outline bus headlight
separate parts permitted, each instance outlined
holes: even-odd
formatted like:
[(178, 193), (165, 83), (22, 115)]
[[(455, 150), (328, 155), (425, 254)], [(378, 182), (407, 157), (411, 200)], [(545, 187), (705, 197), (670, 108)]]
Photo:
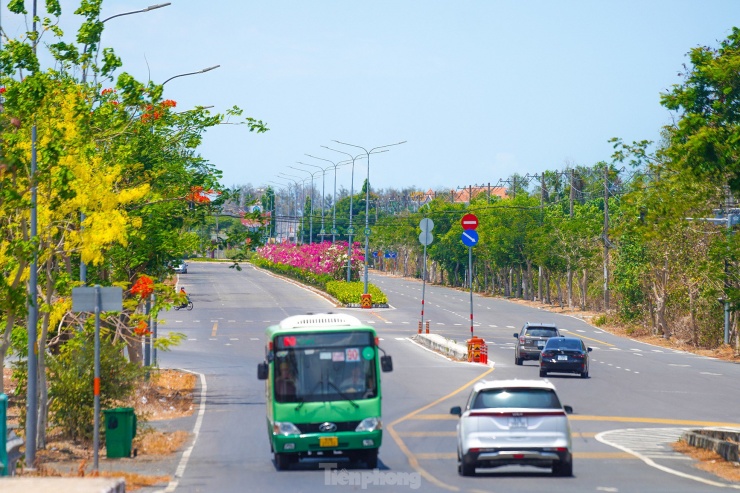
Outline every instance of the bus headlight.
[(369, 417), (371, 418), (366, 418), (362, 420), (356, 428), (355, 431), (359, 432), (366, 431), (374, 431), (382, 429), (382, 424), (380, 418), (376, 417)]
[(287, 422), (273, 422), (273, 434), (286, 435), (301, 434), (300, 429), (296, 427), (293, 423)]

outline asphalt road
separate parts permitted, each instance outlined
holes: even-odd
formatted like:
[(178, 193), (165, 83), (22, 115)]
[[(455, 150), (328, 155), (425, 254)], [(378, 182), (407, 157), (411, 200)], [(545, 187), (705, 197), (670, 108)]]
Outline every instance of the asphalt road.
[[(708, 426), (740, 426), (737, 383), (740, 372), (738, 365), (656, 347), (616, 337), (576, 319), (501, 300), (475, 296), (473, 303), (474, 334), (488, 341), (490, 367), (478, 364), (453, 362), (412, 342), (421, 312), (421, 282), (372, 274), (371, 280), (388, 295), (392, 308), (367, 310), (338, 308), (313, 291), (247, 266), (240, 273), (223, 264), (191, 262), (188, 273), (179, 277), (195, 305), (194, 311), (173, 311), (162, 315), (161, 333), (171, 330), (184, 333), (187, 339), (171, 352), (158, 354), (161, 367), (182, 368), (201, 374), (205, 404), (198, 419), (194, 443), (181, 460), (178, 476), (166, 491), (187, 492), (297, 491), (318, 492), (330, 488), (383, 491), (422, 489), (426, 491), (501, 492), (705, 492), (740, 488), (696, 469), (691, 461), (673, 451), (670, 445), (684, 429)], [(383, 419), (385, 431), (378, 472), (355, 469), (337, 459), (334, 472), (315, 461), (280, 473), (274, 467), (266, 433), (264, 383), (256, 378), (256, 365), (264, 359), (264, 329), (290, 314), (345, 311), (378, 328), (382, 346), (394, 359), (394, 372), (384, 375)], [(455, 450), (455, 417), (448, 414), (451, 406), (464, 404), (471, 383), (480, 378), (539, 378), (535, 361), (514, 366), (514, 333), (527, 321), (552, 322), (585, 340), (593, 348), (590, 378), (550, 375), (564, 403), (574, 406), (571, 424), (574, 434), (574, 478), (554, 478), (544, 469), (515, 467), (484, 470), (472, 478), (457, 476)], [(425, 319), (430, 320), (430, 331), (463, 342), (470, 336), (470, 293), (427, 285), (425, 291)]]

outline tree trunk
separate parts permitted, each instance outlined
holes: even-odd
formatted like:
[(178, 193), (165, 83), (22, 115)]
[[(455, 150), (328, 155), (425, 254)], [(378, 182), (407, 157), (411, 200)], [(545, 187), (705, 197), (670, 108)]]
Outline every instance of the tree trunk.
[(656, 326), (659, 334), (662, 334), (665, 339), (670, 339), (671, 333), (666, 321), (667, 287), (668, 276), (667, 269), (667, 260), (666, 258), (663, 268), (659, 271), (655, 273), (655, 280), (653, 283), (653, 291), (655, 299)]
[(561, 309), (563, 308), (563, 296), (560, 278), (559, 276), (556, 276), (555, 279), (556, 288), (558, 296), (558, 302)]
[(581, 301), (580, 299), (581, 310), (587, 310), (587, 293), (588, 273), (587, 269), (583, 269), (582, 274), (582, 279), (580, 283), (580, 287), (581, 293), (580, 292)]
[(545, 269), (545, 303), (549, 305), (550, 303), (551, 305), (551, 288), (550, 284), (551, 278), (551, 273), (549, 269)]
[(569, 309), (573, 310), (573, 271), (568, 264), (567, 275), (567, 291), (568, 305)]
[(521, 265), (518, 265), (516, 271), (517, 283), (517, 287), (516, 296), (517, 298), (521, 299), (523, 295), (522, 282), (522, 270)]
[(689, 307), (691, 330), (692, 345), (698, 346), (699, 339), (698, 328), (696, 320), (696, 297), (695, 288), (692, 284), (688, 286), (689, 303)]

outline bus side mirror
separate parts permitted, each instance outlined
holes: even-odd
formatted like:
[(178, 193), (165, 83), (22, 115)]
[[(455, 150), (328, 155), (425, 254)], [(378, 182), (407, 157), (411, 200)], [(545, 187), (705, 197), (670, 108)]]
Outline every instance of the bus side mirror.
[(381, 366), (381, 370), (384, 372), (389, 372), (393, 371), (393, 365), (391, 356), (381, 356), (380, 360)]
[(259, 380), (265, 380), (269, 377), (268, 376), (269, 367), (267, 363), (263, 362), (258, 364), (257, 372), (257, 376)]

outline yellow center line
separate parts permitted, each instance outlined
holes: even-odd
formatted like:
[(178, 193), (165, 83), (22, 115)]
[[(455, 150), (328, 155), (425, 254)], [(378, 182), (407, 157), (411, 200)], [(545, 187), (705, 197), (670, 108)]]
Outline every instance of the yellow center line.
[(603, 345), (611, 347), (614, 347), (615, 345), (610, 343), (593, 338), (592, 338), (571, 332), (572, 333), (573, 333), (575, 337), (577, 337), (591, 341), (596, 342)]
[(213, 326), (212, 331), (211, 337), (216, 337), (218, 326), (218, 322), (216, 321)]
[(371, 314), (372, 315), (376, 317), (382, 321), (388, 323), (390, 323), (390, 321), (386, 319), (379, 314), (373, 311)]
[(412, 418), (422, 412), (454, 396), (465, 390), (492, 372), (495, 368), (490, 368), (479, 376), (459, 388), (444, 396), (404, 416), (389, 424), (386, 429), (389, 434), (407, 458), (410, 466), (430, 482), (442, 488), (452, 491), (460, 491), (459, 487), (447, 484), (439, 480), (420, 465), (415, 455), (409, 449), (396, 431), (395, 426), (402, 422)]
[(454, 437), (458, 434), (454, 431), (408, 431), (406, 432), (399, 432), (398, 435), (402, 437)]

